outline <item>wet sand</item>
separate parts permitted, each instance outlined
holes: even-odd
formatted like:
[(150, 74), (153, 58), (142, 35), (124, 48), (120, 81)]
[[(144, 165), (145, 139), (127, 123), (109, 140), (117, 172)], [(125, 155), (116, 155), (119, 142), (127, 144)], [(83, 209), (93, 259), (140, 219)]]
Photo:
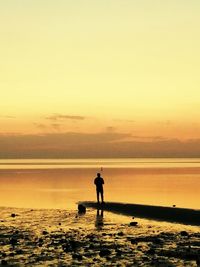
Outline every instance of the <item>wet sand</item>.
[(200, 234), (199, 227), (153, 221), (116, 215), (102, 210), (97, 209), (87, 208), (86, 214), (78, 214), (76, 210), (45, 209), (0, 208), (0, 264), (14, 266), (197, 266), (198, 262), (198, 256), (200, 252)]
[[(156, 206), (149, 205), (131, 204), (123, 203), (109, 202), (105, 202), (107, 203), (102, 205), (104, 210), (117, 213), (130, 216), (136, 216), (142, 218), (152, 219), (170, 222), (175, 222), (184, 224), (195, 225), (200, 226), (200, 210), (188, 209), (172, 207)], [(88, 207), (97, 208), (101, 207), (102, 204), (97, 204), (96, 202), (89, 201), (85, 202), (81, 202)]]

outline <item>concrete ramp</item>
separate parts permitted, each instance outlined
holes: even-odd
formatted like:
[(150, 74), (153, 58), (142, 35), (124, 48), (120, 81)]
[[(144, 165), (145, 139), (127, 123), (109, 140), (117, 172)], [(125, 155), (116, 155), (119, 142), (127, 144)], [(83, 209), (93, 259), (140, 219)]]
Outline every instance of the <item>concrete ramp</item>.
[(183, 208), (172, 207), (156, 206), (147, 205), (133, 204), (123, 203), (111, 202), (107, 202), (104, 204), (98, 204), (95, 202), (89, 201), (79, 202), (87, 207), (89, 207), (97, 209), (103, 209), (103, 210), (129, 216), (133, 216), (141, 218), (152, 219), (161, 221), (174, 222), (178, 223), (185, 224), (200, 226), (200, 210), (196, 210)]

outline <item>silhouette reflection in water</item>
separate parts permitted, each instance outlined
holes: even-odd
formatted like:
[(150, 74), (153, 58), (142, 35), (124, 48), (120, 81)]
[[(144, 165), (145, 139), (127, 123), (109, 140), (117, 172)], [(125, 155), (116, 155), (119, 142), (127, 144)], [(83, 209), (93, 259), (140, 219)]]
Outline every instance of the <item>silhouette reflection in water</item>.
[(96, 217), (95, 225), (97, 229), (101, 229), (103, 226), (104, 225), (103, 220), (103, 212), (104, 212), (103, 208), (97, 208), (97, 212)]

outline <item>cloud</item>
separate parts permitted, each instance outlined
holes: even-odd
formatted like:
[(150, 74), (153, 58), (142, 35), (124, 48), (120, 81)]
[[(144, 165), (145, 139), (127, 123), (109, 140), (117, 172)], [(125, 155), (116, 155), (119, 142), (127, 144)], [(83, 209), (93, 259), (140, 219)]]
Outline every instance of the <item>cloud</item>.
[(34, 125), (38, 128), (42, 130), (47, 128), (48, 127), (44, 124), (40, 123), (34, 123)]
[[(98, 150), (106, 150), (106, 146), (110, 143), (115, 142), (122, 140), (128, 136), (130, 136), (129, 134), (115, 133), (97, 133), (93, 134), (87, 133), (77, 133), (69, 132), (67, 133), (62, 133), (40, 134), (27, 135), (17, 134), (0, 134), (0, 158), (18, 157), (21, 158), (26, 157), (46, 157), (80, 157), (89, 155), (91, 149), (95, 155), (95, 153), (99, 154)], [(95, 151), (97, 146), (97, 151)]]
[(15, 119), (17, 117), (13, 116), (0, 116), (0, 118), (7, 119)]
[(60, 130), (61, 125), (57, 123), (52, 123), (51, 125), (54, 129), (59, 130)]
[(135, 123), (136, 121), (135, 120), (131, 120), (119, 119), (114, 119), (114, 121), (118, 122), (122, 122)]
[(155, 138), (151, 140), (130, 140), (133, 136), (130, 134), (119, 133), (115, 132), (93, 133), (77, 133), (70, 132), (66, 133), (58, 133), (30, 135), (14, 134), (0, 134), (0, 158), (82, 158), (80, 157), (86, 158), (90, 157), (94, 158), (109, 157), (159, 157), (200, 157), (200, 139), (196, 139), (184, 141), (173, 139), (163, 140)]
[(110, 133), (115, 131), (116, 129), (116, 128), (112, 126), (108, 126), (107, 128), (106, 126), (106, 132), (110, 132)]
[(133, 135), (132, 137), (133, 139), (146, 140), (168, 140), (168, 138), (161, 136), (144, 136), (140, 135), (142, 136), (138, 135)]
[(38, 129), (42, 130), (46, 130), (47, 132), (48, 129), (52, 129), (53, 128), (55, 130), (60, 130), (60, 127), (63, 126), (59, 123), (55, 123), (57, 122), (49, 124), (38, 123), (34, 123), (34, 124)]
[(48, 117), (46, 117), (46, 119), (54, 121), (63, 120), (83, 120), (87, 117), (75, 115), (70, 115), (58, 114), (54, 114)]

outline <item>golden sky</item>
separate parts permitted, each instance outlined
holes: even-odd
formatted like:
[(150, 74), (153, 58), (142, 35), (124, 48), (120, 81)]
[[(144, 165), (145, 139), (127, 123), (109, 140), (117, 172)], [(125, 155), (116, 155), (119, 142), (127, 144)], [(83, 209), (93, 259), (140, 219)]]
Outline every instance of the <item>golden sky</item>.
[(176, 139), (181, 141), (199, 138), (200, 130), (200, 73), (200, 2), (196, 0), (187, 1), (183, 0), (155, 1), (143, 0), (46, 0), (12, 0), (0, 2), (0, 94), (1, 100), (0, 111), (1, 135), (26, 135), (76, 133), (81, 134), (125, 134), (129, 140), (135, 138), (143, 140), (147, 138)]

